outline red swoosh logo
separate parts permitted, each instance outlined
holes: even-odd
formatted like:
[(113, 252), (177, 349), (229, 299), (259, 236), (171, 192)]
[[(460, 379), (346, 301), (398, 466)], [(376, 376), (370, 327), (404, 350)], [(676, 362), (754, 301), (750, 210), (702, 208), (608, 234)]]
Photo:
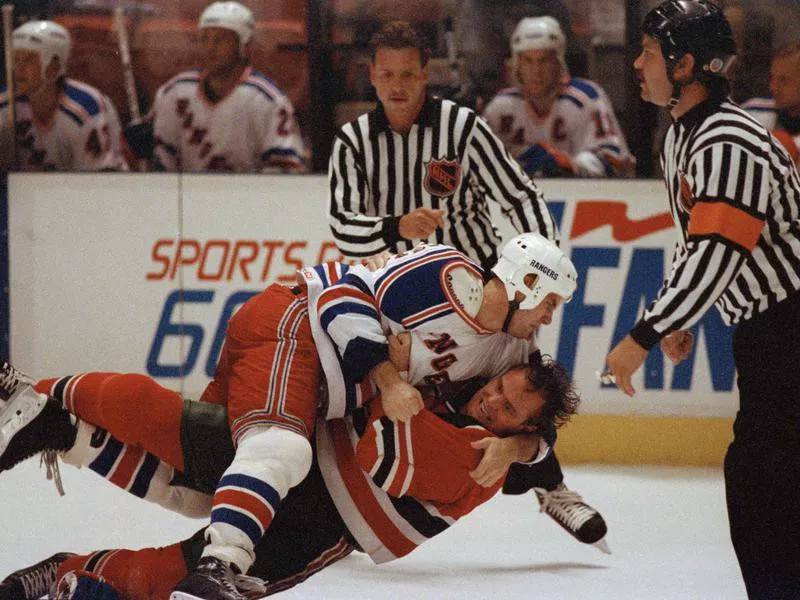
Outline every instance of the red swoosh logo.
[(606, 225), (611, 225), (613, 240), (620, 242), (628, 242), (674, 226), (671, 214), (665, 212), (638, 220), (629, 219), (627, 215), (628, 203), (615, 201), (581, 201), (577, 203), (570, 239), (574, 239)]

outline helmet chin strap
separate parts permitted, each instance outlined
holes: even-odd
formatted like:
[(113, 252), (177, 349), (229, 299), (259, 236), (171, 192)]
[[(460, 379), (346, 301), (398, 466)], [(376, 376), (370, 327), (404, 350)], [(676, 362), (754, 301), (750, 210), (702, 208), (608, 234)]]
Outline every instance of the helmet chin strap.
[(673, 86), (671, 97), (667, 104), (667, 108), (671, 110), (679, 103), (682, 87), (691, 83), (696, 79), (693, 75), (688, 81), (680, 82), (674, 78), (674, 71), (677, 64), (677, 60), (671, 67), (668, 72), (669, 79)]
[(670, 110), (674, 108), (679, 103), (680, 99), (680, 94), (682, 87), (681, 83), (673, 82), (673, 87), (671, 97), (668, 102), (666, 108)]
[(508, 328), (515, 312), (519, 309), (520, 305), (520, 301), (515, 299), (513, 300), (509, 300), (509, 309), (503, 324), (502, 328), (502, 332), (508, 333)]

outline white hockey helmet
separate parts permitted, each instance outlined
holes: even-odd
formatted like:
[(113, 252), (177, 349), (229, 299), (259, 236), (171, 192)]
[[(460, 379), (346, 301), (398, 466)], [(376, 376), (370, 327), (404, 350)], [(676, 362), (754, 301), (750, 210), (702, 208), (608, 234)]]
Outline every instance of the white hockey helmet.
[[(525, 297), (519, 304), (519, 309), (532, 309), (545, 299), (548, 294), (553, 293), (569, 301), (577, 286), (577, 272), (572, 262), (560, 248), (553, 242), (536, 233), (523, 233), (511, 239), (503, 248), (497, 264), (491, 270), (501, 280), (505, 287), (509, 301), (514, 300), (518, 291)], [(531, 288), (524, 283), (527, 275), (536, 276)]]
[(230, 1), (214, 2), (204, 9), (200, 16), (198, 24), (198, 30), (211, 27), (216, 27), (234, 31), (238, 35), (240, 42), (240, 51), (243, 51), (244, 47), (252, 37), (255, 26), (253, 14), (248, 8), (238, 2)]
[(68, 30), (56, 22), (43, 20), (28, 21), (13, 31), (12, 38), (13, 48), (33, 51), (40, 54), (42, 74), (56, 56), (59, 60), (59, 67), (58, 77), (66, 74), (66, 66), (70, 55), (71, 43), (71, 38)]
[(566, 47), (566, 39), (559, 23), (556, 19), (550, 16), (527, 17), (520, 20), (511, 36), (510, 45), (513, 66), (516, 71), (519, 53), (531, 50), (555, 50), (560, 63), (566, 69), (565, 53)]

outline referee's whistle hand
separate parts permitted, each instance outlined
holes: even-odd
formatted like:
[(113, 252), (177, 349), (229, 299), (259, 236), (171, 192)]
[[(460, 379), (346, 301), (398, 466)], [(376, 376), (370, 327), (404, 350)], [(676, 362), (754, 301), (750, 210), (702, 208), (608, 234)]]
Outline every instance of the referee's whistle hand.
[(399, 225), (399, 233), (404, 239), (411, 240), (428, 238), (436, 229), (444, 226), (444, 210), (440, 209), (418, 208), (400, 218)]

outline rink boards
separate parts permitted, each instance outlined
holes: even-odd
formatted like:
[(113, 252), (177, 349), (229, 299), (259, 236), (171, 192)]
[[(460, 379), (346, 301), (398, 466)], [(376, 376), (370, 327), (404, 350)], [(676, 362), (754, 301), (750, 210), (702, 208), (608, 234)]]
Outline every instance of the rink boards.
[[(144, 372), (190, 397), (198, 397), (212, 374), (230, 315), (252, 295), (274, 281), (291, 284), (297, 267), (338, 258), (326, 221), (327, 179), (323, 176), (236, 176), (148, 174), (40, 174), (10, 176), (8, 211), (9, 316), (11, 358), (34, 375), (59, 375), (89, 370)], [(568, 367), (583, 392), (582, 414), (563, 432), (558, 446), (564, 461), (720, 465), (736, 406), (735, 371), (729, 349), (729, 332), (714, 309), (697, 326), (697, 344), (691, 357), (675, 369), (658, 351), (653, 351), (633, 382), (638, 394), (632, 399), (598, 382), (594, 373), (603, 368), (605, 354), (635, 321), (667, 275), (675, 239), (662, 181), (548, 180), (540, 184), (558, 221), (563, 245), (578, 268), (579, 290), (540, 337), (540, 346)], [(497, 210), (496, 220), (506, 238), (514, 233)]]

